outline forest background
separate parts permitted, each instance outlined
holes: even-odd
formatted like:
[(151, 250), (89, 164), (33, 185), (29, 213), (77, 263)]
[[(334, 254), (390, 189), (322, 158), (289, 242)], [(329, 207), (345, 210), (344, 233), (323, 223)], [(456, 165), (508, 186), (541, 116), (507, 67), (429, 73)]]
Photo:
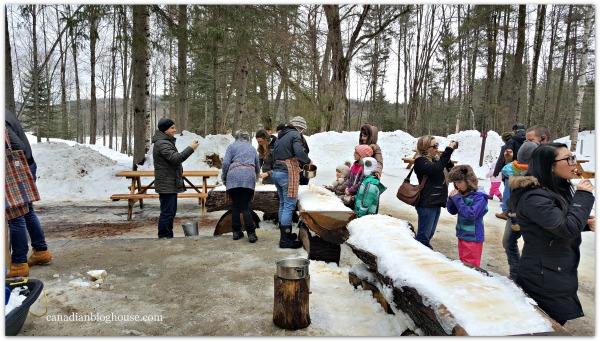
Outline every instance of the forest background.
[(245, 129), (252, 133), (261, 128), (271, 129), (299, 114), (308, 121), (308, 134), (326, 131), (355, 131), (366, 122), (384, 131), (403, 130), (414, 136), (425, 134), (445, 136), (465, 130), (508, 132), (514, 123), (548, 125), (554, 138), (569, 135), (576, 144), (578, 131), (594, 129), (595, 97), (595, 6), (566, 4), (496, 5), (405, 4), (401, 5), (348, 4), (318, 5), (143, 5), (7, 4), (5, 8), (5, 104), (38, 139), (61, 138), (94, 144), (98, 138), (110, 140), (105, 145), (133, 157), (133, 168), (143, 161), (159, 118), (172, 117), (179, 131), (187, 130), (203, 136)]

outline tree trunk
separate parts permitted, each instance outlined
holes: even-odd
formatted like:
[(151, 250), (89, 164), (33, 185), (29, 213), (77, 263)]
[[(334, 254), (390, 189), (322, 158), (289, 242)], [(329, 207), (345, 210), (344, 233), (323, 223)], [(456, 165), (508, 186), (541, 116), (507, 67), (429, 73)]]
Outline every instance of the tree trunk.
[(236, 131), (244, 126), (243, 122), (247, 109), (246, 107), (247, 95), (248, 63), (248, 57), (242, 57), (240, 62), (238, 66), (237, 73), (236, 100), (236, 104), (234, 117), (234, 121), (232, 127), (232, 134), (234, 135)]
[(9, 34), (8, 20), (7, 11), (5, 7), (5, 62), (5, 105), (7, 109), (8, 109), (16, 115), (17, 115), (14, 94), (13, 72), (12, 67), (12, 61), (11, 48)]
[[(456, 124), (454, 133), (458, 133), (460, 131), (461, 115), (462, 117), (463, 106), (464, 100), (463, 102), (462, 87), (463, 87), (462, 82), (462, 78), (463, 78), (462, 74), (463, 46), (464, 42), (463, 35), (459, 34), (457, 37), (458, 41), (458, 64), (459, 62), (458, 70), (458, 92), (459, 110), (456, 117)], [(462, 25), (461, 17), (461, 13), (462, 5), (458, 5), (458, 17), (457, 19), (458, 25)]]
[[(76, 27), (70, 26), (69, 31), (71, 38), (71, 45), (73, 61), (74, 76), (75, 80), (76, 98), (76, 108), (74, 114), (76, 118), (76, 139), (78, 143), (83, 143), (83, 123), (81, 103), (81, 94), (79, 78), (78, 63), (77, 42), (75, 32)], [(71, 8), (68, 4), (66, 8)]]
[(32, 25), (32, 33), (33, 55), (33, 87), (34, 109), (36, 126), (35, 129), (37, 139), (36, 139), (39, 144), (41, 141), (41, 119), (40, 114), (41, 110), (39, 102), (39, 75), (41, 70), (39, 66), (38, 57), (37, 32), (37, 5), (31, 5)]
[(123, 95), (122, 105), (123, 107), (122, 125), (121, 146), (120, 153), (127, 154), (129, 150), (128, 139), (129, 134), (128, 127), (128, 91), (127, 87), (128, 83), (128, 65), (129, 61), (128, 52), (129, 47), (128, 40), (128, 31), (127, 6), (121, 6), (122, 39), (122, 43), (123, 45), (120, 50), (122, 55), (122, 73)]
[(560, 112), (561, 98), (563, 94), (563, 87), (566, 69), (567, 69), (567, 60), (569, 49), (568, 50), (570, 40), (571, 32), (572, 17), (573, 5), (570, 5), (568, 14), (566, 18), (567, 25), (565, 37), (565, 41), (563, 55), (563, 63), (561, 69), (561, 75), (560, 75), (558, 91), (557, 93), (554, 114), (554, 122), (560, 125), (561, 121), (560, 120), (562, 116)]
[(188, 113), (187, 92), (188, 87), (187, 74), (187, 58), (188, 44), (187, 40), (188, 32), (187, 28), (188, 22), (187, 9), (187, 5), (178, 5), (178, 21), (179, 23), (177, 32), (178, 34), (178, 62), (177, 85), (177, 113), (179, 121), (178, 124), (179, 130), (181, 133), (185, 129), (189, 129), (187, 122)]
[(499, 126), (501, 132), (510, 127), (510, 119), (507, 114), (504, 98), (504, 86), (506, 74), (507, 56), (507, 51), (509, 32), (509, 26), (510, 18), (509, 9), (504, 11), (503, 27), (504, 39), (503, 38), (504, 43), (502, 55), (502, 62), (500, 72), (500, 77), (499, 81), (498, 92), (496, 102), (498, 104), (499, 110), (498, 116), (499, 120)]
[[(59, 136), (64, 139), (70, 139), (69, 128), (68, 105), (67, 101), (66, 84), (66, 52), (65, 50), (68, 45), (68, 37), (65, 36), (65, 48), (63, 45), (62, 38), (59, 39), (59, 52), (60, 74), (60, 79), (61, 109), (61, 113), (60, 130)], [(60, 17), (59, 14), (58, 7), (55, 7), (57, 22), (60, 23)], [(60, 24), (57, 29), (60, 30)]]
[(527, 122), (526, 124), (528, 128), (532, 125), (532, 121), (537, 122), (538, 118), (533, 116), (533, 107), (535, 102), (537, 82), (537, 77), (538, 63), (541, 50), (543, 31), (545, 21), (546, 9), (546, 5), (538, 5), (538, 15), (536, 23), (536, 34), (534, 44), (534, 58), (533, 56), (531, 75), (532, 73), (531, 81), (530, 96), (527, 114)]
[(586, 76), (589, 48), (589, 42), (590, 28), (592, 19), (593, 7), (588, 5), (584, 7), (584, 16), (585, 14), (584, 23), (583, 42), (578, 78), (578, 91), (574, 110), (573, 123), (570, 136), (571, 142), (570, 151), (575, 152), (577, 147), (578, 137), (581, 115), (581, 110), (586, 84), (587, 84), (585, 74)]
[(551, 31), (551, 36), (549, 46), (548, 61), (546, 71), (546, 81), (544, 95), (544, 100), (542, 112), (541, 122), (546, 122), (549, 118), (547, 112), (549, 97), (550, 86), (552, 82), (553, 56), (557, 30), (558, 26), (558, 15), (556, 15), (558, 5), (553, 5), (551, 17), (552, 28)]
[(133, 169), (135, 170), (139, 164), (144, 164), (145, 155), (149, 149), (149, 136), (147, 133), (147, 126), (149, 119), (149, 113), (147, 109), (147, 105), (149, 88), (148, 80), (149, 74), (149, 61), (150, 57), (149, 50), (149, 8), (145, 5), (133, 5), (132, 55), (132, 71), (133, 75), (132, 92), (132, 96), (134, 123), (134, 136)]
[(90, 85), (90, 144), (96, 144), (97, 118), (97, 110), (96, 87), (96, 75), (95, 71), (96, 63), (96, 45), (98, 38), (98, 21), (100, 20), (95, 17), (90, 19), (90, 65), (91, 70)]
[(109, 148), (112, 149), (113, 147), (113, 139), (116, 132), (116, 64), (117, 42), (116, 37), (118, 29), (119, 31), (117, 12), (116, 8), (113, 8), (113, 36), (111, 46), (110, 82), (110, 94), (109, 127)]
[(514, 122), (518, 122), (519, 120), (520, 95), (522, 74), (522, 63), (525, 43), (526, 15), (526, 5), (519, 5), (518, 29), (517, 32), (517, 43), (513, 68), (513, 73), (511, 89), (511, 99), (509, 113), (514, 116)]

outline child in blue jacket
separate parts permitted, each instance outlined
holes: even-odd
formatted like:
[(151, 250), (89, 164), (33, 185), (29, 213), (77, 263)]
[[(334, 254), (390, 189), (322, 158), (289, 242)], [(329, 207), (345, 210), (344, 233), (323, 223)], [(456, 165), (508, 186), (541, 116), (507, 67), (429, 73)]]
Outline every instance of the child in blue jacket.
[(482, 191), (478, 191), (478, 180), (472, 168), (468, 165), (457, 165), (447, 175), (447, 183), (453, 182), (455, 189), (450, 193), (446, 204), (446, 208), (449, 213), (453, 215), (458, 214), (456, 229), (456, 235), (458, 239), (458, 250), (459, 258), (462, 262), (471, 264), (478, 267), (480, 266), (484, 239), (484, 231), (483, 218), (488, 210), (487, 203), (488, 199), (488, 195)]

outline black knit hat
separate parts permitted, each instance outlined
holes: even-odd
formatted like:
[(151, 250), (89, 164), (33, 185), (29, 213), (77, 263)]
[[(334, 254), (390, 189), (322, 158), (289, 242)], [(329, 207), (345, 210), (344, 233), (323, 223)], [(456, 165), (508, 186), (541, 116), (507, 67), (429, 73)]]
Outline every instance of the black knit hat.
[(161, 118), (159, 121), (157, 126), (158, 128), (161, 132), (165, 132), (167, 130), (172, 126), (175, 124), (174, 121), (168, 118)]
[(280, 131), (284, 129), (285, 129), (286, 126), (285, 123), (282, 123), (278, 125), (276, 129), (276, 131)]

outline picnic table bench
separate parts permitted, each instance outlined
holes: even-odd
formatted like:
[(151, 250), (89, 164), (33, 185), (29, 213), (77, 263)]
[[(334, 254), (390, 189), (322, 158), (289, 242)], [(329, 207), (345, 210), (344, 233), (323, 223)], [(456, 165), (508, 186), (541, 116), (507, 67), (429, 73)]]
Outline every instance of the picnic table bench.
[[(128, 221), (132, 218), (133, 207), (136, 201), (139, 201), (140, 208), (143, 208), (143, 200), (159, 198), (159, 193), (149, 193), (146, 191), (155, 189), (154, 171), (150, 170), (138, 171), (128, 170), (117, 173), (115, 177), (123, 177), (131, 179), (131, 183), (128, 187), (129, 193), (111, 195), (110, 199), (114, 201), (124, 200), (128, 200)], [(178, 198), (197, 198), (202, 208), (202, 217), (205, 216), (206, 201), (208, 196), (208, 189), (216, 186), (206, 182), (211, 177), (217, 177), (220, 171), (212, 170), (205, 171), (183, 171), (183, 178), (186, 190), (192, 189), (196, 192), (185, 192), (176, 194)], [(194, 184), (188, 177), (197, 177), (202, 178), (202, 184)], [(149, 184), (145, 185), (142, 184), (142, 178), (152, 178)]]

